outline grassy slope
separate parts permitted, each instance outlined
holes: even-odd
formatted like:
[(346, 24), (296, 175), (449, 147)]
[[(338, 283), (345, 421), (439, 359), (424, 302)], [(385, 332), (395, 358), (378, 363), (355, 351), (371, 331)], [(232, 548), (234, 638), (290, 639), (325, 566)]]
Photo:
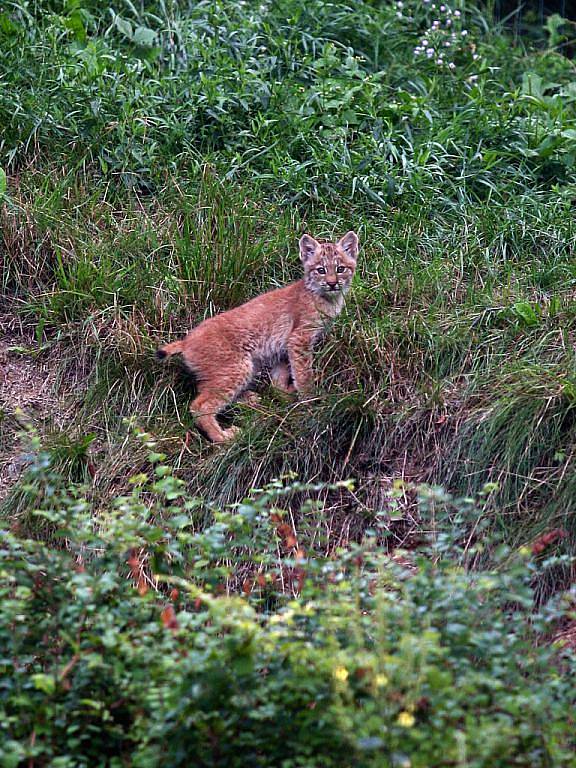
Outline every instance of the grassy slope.
[[(357, 478), (357, 496), (333, 499), (329, 520), (315, 524), (332, 545), (363, 528), (387, 502), (390, 485), (395, 478), (426, 480), (466, 492), (479, 490), (487, 480), (500, 483), (487, 509), (517, 542), (559, 523), (574, 527), (575, 282), (574, 243), (576, 93), (571, 63), (559, 56), (512, 49), (509, 40), (469, 8), (453, 26), (458, 31), (452, 71), (412, 52), (433, 20), (423, 4), (406, 2), (402, 13), (379, 4), (289, 0), (273, 4), (239, 3), (116, 5), (117, 18), (93, 2), (74, 6), (46, 1), (1, 13), (0, 163), (9, 174), (9, 198), (2, 207), (3, 304), (31, 324), (65, 371), (81, 366), (88, 385), (70, 435), (97, 434), (95, 488), (107, 494), (144, 463), (144, 454), (126, 440), (125, 416), (156, 432), (193, 492), (219, 500), (236, 500), (252, 487), (290, 470), (306, 480)], [(317, 399), (301, 403), (268, 396), (257, 414), (238, 409), (234, 417), (246, 427), (238, 441), (226, 449), (212, 447), (195, 434), (186, 446), (188, 384), (176, 367), (158, 368), (152, 354), (157, 342), (181, 334), (189, 324), (298, 276), (296, 237), (304, 230), (328, 237), (356, 227), (364, 244), (360, 271), (347, 308), (317, 360), (325, 384)]]

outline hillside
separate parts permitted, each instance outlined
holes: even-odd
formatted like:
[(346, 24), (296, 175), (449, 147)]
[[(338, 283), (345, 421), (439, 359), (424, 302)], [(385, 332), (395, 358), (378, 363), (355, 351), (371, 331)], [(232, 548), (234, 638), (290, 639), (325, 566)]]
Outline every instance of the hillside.
[[(257, 6), (224, 3), (164, 8), (99, 12), (98, 7), (49, 4), (4, 14), (1, 111), (3, 163), (10, 181), (2, 213), (4, 310), (19, 315), (65, 378), (81, 369), (83, 386), (67, 439), (81, 441), (89, 431), (95, 435), (96, 482), (104, 494), (110, 478), (134, 469), (135, 454), (124, 452), (126, 415), (155, 431), (195, 491), (224, 501), (239, 499), (247, 489), (289, 471), (310, 480), (355, 477), (369, 508), (384, 506), (389, 479), (426, 480), (463, 492), (478, 491), (487, 481), (499, 484), (493, 500), (507, 522), (521, 519), (521, 539), (553, 523), (571, 524), (572, 498), (574, 359), (573, 335), (575, 120), (573, 64), (558, 54), (513, 48), (472, 9), (452, 20), (418, 3), (406, 8), (295, 3)], [(188, 425), (186, 380), (176, 371), (158, 368), (151, 355), (158, 342), (183, 334), (194, 322), (299, 276), (296, 240), (303, 230), (329, 238), (354, 225), (361, 233), (361, 268), (346, 312), (318, 358), (323, 390), (312, 404), (266, 402), (258, 416), (240, 414), (245, 435), (227, 451), (214, 450), (196, 435), (182, 447)], [(429, 59), (421, 43), (428, 38), (436, 53)], [(445, 17), (439, 32), (432, 29), (435, 14)]]

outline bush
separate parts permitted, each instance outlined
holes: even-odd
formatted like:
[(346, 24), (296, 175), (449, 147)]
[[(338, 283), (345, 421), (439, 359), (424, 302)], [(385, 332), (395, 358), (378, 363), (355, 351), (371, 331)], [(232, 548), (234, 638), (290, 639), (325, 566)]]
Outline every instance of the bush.
[(37, 0), (34, 15), (17, 5), (10, 12), (0, 13), (0, 40), (4, 53), (0, 73), (12, 87), (0, 93), (0, 159), (5, 157), (11, 168), (48, 151), (53, 162), (89, 167), (93, 176), (114, 177), (130, 188), (149, 193), (165, 182), (166, 172), (186, 173), (210, 158), (229, 179), (261, 179), (285, 199), (340, 200), (358, 198), (365, 204), (428, 202), (431, 190), (440, 190), (448, 208), (463, 201), (500, 199), (504, 202), (536, 185), (546, 189), (574, 183), (574, 92), (569, 64), (552, 52), (534, 62), (543, 72), (518, 70), (527, 66), (520, 54), (512, 54), (507, 40), (487, 35), (487, 23), (473, 4), (436, 8), (416, 0), (397, 3), (286, 0), (271, 4), (236, 3), (229, 0), (207, 3), (173, 3), (123, 4), (119, 10), (85, 2), (59, 3)]
[[(530, 584), (536, 567), (528, 550), (514, 552), (490, 542), (490, 564), (473, 572), (469, 563), (487, 561), (487, 540), (458, 539), (480, 509), (469, 500), (456, 503), (437, 489), (421, 489), (421, 512), (433, 532), (414, 566), (401, 565), (379, 545), (377, 531), (370, 531), (361, 544), (327, 558), (305, 549), (298, 527), (281, 509), (296, 493), (310, 513), (322, 515), (311, 500), (317, 487), (276, 483), (231, 509), (219, 510), (189, 496), (144, 434), (154, 477), (132, 477), (133, 491), (94, 517), (91, 501), (79, 486), (66, 487), (50, 468), (50, 456), (38, 451), (28, 483), (38, 505), (25, 530), (3, 530), (0, 548), (1, 765), (102, 766), (329, 766), (574, 766), (574, 656), (542, 640), (559, 608), (534, 613)], [(32, 537), (33, 519), (43, 522), (43, 542)]]

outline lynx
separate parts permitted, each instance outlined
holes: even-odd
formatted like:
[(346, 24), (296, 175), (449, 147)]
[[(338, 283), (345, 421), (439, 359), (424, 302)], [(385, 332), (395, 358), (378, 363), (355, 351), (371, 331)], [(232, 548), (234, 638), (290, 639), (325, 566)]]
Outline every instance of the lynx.
[(263, 369), (268, 370), (273, 385), (286, 392), (308, 393), (313, 385), (312, 348), (325, 328), (327, 321), (340, 313), (355, 270), (358, 252), (358, 236), (351, 230), (336, 243), (319, 242), (306, 233), (299, 241), (300, 255), (304, 271), (304, 279), (259, 296), (242, 305), (203, 321), (184, 338), (161, 347), (157, 353), (159, 360), (174, 354), (181, 354), (186, 367), (195, 376), (197, 395), (189, 407), (199, 427), (213, 442), (225, 442), (234, 436), (236, 428), (223, 429), (215, 418), (230, 402), (255, 396), (248, 390), (256, 375)]

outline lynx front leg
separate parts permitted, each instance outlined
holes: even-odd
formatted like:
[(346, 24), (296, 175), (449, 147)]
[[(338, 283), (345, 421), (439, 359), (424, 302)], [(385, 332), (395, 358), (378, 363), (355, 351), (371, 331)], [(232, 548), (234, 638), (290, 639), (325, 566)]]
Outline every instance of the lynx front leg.
[(291, 380), (291, 374), (289, 366), (286, 362), (280, 362), (273, 367), (270, 373), (270, 377), (273, 384), (277, 389), (287, 393), (293, 393), (297, 390)]
[(260, 396), (255, 392), (251, 390), (246, 390), (237, 398), (237, 402), (241, 403), (253, 408), (257, 407), (261, 402)]
[(308, 393), (314, 388), (314, 376), (312, 364), (312, 353), (313, 337), (307, 334), (291, 338), (288, 343), (288, 356), (290, 364), (292, 376), (296, 390), (301, 393)]

